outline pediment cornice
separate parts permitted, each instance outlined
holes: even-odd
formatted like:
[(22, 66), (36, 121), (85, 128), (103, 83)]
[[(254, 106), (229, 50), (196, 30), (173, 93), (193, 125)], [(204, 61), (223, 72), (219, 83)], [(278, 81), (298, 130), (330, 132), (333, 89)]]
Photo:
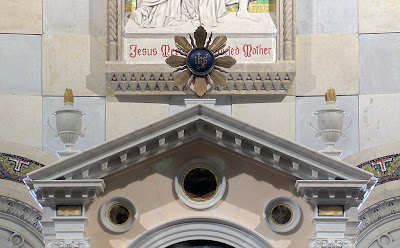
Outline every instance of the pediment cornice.
[(349, 180), (370, 180), (373, 176), (369, 173), (344, 162), (337, 160), (304, 146), (251, 126), (243, 122), (202, 105), (198, 105), (132, 132), (94, 147), (65, 159), (35, 171), (28, 174), (28, 180), (81, 179), (95, 179), (102, 178), (128, 167), (133, 167), (137, 164), (158, 155), (198, 139), (206, 141), (240, 154), (259, 162), (267, 167), (271, 167), (302, 180), (332, 180), (337, 178)]

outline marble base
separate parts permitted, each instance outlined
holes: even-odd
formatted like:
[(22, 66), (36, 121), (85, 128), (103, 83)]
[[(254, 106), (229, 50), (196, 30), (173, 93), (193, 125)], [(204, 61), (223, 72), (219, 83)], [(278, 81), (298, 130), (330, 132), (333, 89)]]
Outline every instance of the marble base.
[(329, 149), (323, 149), (325, 150), (320, 150), (318, 151), (334, 158), (339, 159), (340, 159), (341, 156), (343, 152), (343, 150)]
[(60, 160), (68, 157), (75, 154), (80, 152), (80, 150), (75, 150), (72, 148), (66, 148), (68, 149), (60, 150), (56, 151), (57, 154)]

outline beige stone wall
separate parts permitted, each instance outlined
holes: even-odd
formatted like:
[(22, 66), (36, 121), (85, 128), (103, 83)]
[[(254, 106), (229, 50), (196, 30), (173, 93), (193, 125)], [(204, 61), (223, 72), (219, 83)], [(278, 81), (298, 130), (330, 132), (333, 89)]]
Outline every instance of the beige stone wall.
[[(142, 164), (137, 168), (124, 170), (105, 179), (106, 187), (105, 193), (101, 196), (87, 208), (86, 213), (88, 220), (86, 235), (97, 238), (92, 240), (92, 247), (123, 247), (138, 235), (161, 223), (188, 216), (207, 216), (226, 219), (241, 224), (250, 229), (255, 230), (267, 238), (276, 248), (289, 248), (308, 247), (307, 237), (313, 236), (313, 227), (312, 223), (313, 207), (303, 201), (301, 196), (297, 194), (294, 186), (295, 179), (283, 175), (271, 169), (263, 168), (258, 164), (245, 158), (200, 142), (196, 142), (162, 157), (157, 157), (147, 164)], [(174, 178), (181, 165), (192, 159), (205, 158), (213, 160), (220, 165), (225, 166), (224, 171), (228, 184), (226, 193), (222, 200), (210, 209), (202, 210), (195, 210), (188, 207), (181, 202), (175, 193), (173, 186)], [(302, 216), (300, 223), (293, 231), (283, 235), (275, 233), (267, 227), (262, 216), (265, 206), (271, 198), (277, 196), (285, 196), (291, 198), (300, 205)], [(109, 199), (117, 196), (121, 196), (129, 198), (134, 202), (139, 214), (136, 222), (130, 231), (120, 234), (113, 234), (103, 227), (99, 218), (99, 211), (103, 203)]]
[[(335, 88), (345, 104), (345, 111), (353, 114), (353, 124), (347, 134), (347, 139), (341, 139), (337, 148), (345, 150), (344, 157), (366, 148), (398, 140), (396, 129), (391, 123), (397, 120), (394, 114), (399, 108), (398, 104), (388, 104), (396, 101), (400, 93), (400, 87), (395, 83), (400, 75), (399, 62), (393, 54), (400, 52), (399, 40), (400, 22), (399, 18), (400, 6), (396, 1), (370, 1), (352, 0), (326, 1), (307, 0), (296, 3), (296, 77), (287, 97), (279, 99), (269, 97), (253, 98), (233, 97), (230, 104), (232, 116), (268, 131), (316, 149), (323, 149), (324, 145), (311, 134), (301, 135), (310, 130), (308, 123), (312, 115), (321, 105), (312, 103), (321, 98), (328, 87)], [(87, 136), (87, 140), (82, 147), (87, 148), (170, 115), (168, 98), (141, 97), (125, 98), (115, 98), (106, 84), (104, 69), (107, 52), (106, 44), (107, 34), (106, 24), (108, 0), (83, 2), (75, 0), (66, 2), (59, 0), (8, 1), (2, 0), (0, 14), (0, 53), (4, 59), (0, 63), (0, 102), (3, 107), (0, 111), (3, 117), (0, 121), (0, 139), (13, 141), (37, 147), (54, 154), (56, 149), (47, 148), (61, 145), (60, 141), (51, 139), (52, 134), (46, 123), (48, 110), (56, 110), (60, 105), (51, 105), (47, 98), (62, 96), (65, 88), (72, 87), (76, 96), (84, 98), (80, 104), (90, 104), (91, 98), (101, 98), (106, 104), (100, 108), (91, 107), (87, 112), (89, 118), (100, 112), (103, 119)], [(101, 137), (96, 139), (90, 136)]]
[[(397, 82), (400, 76), (400, 62), (397, 55), (400, 51), (400, 4), (395, 0), (303, 0), (296, 3), (296, 78), (288, 96), (282, 99), (261, 98), (253, 99), (238, 97), (231, 98), (231, 112), (234, 117), (268, 131), (316, 149), (323, 149), (324, 145), (309, 130), (310, 117), (323, 103), (323, 94), (328, 87), (336, 88), (344, 111), (352, 113), (353, 123), (345, 139), (341, 139), (338, 148), (345, 150), (345, 156), (380, 145), (398, 141), (398, 121), (400, 87)], [(71, 87), (80, 98), (79, 105), (87, 107), (88, 121), (94, 122), (85, 139), (90, 142), (77, 141), (81, 149), (87, 149), (104, 141), (114, 138), (165, 117), (169, 115), (168, 99), (146, 98), (115, 98), (107, 87), (104, 72), (107, 33), (105, 27), (107, 1), (53, 0), (12, 1), (0, 0), (0, 135), (0, 140), (12, 141), (41, 149), (55, 154), (56, 146), (62, 146), (59, 140), (54, 140), (52, 131), (47, 127), (47, 116), (61, 106), (52, 102), (52, 97), (61, 97), (65, 88)], [(286, 236), (277, 235), (267, 230), (259, 216), (270, 192), (290, 194), (293, 189), (277, 187), (270, 180), (268, 171), (252, 165), (245, 168), (257, 168), (263, 177), (251, 177), (256, 174), (239, 174), (229, 180), (232, 187), (244, 180), (266, 190), (253, 195), (254, 200), (260, 199), (256, 209), (251, 206), (245, 206), (239, 195), (228, 195), (224, 202), (206, 213), (222, 216), (226, 211), (227, 217), (238, 218), (232, 212), (239, 210), (248, 218), (244, 224), (264, 234), (279, 247), (301, 247), (288, 240), (297, 240), (297, 232)], [(132, 231), (122, 235), (103, 234), (103, 229), (94, 230), (93, 225), (97, 220), (98, 208), (105, 197), (92, 205), (88, 212), (91, 216), (88, 235), (97, 235), (109, 239), (110, 246), (117, 247), (160, 220), (169, 220), (175, 217), (168, 210), (175, 208), (186, 214), (200, 214), (181, 204), (170, 191), (155, 200), (153, 204), (139, 209), (141, 218)], [(161, 189), (159, 183), (171, 184), (170, 178), (154, 169), (155, 164), (136, 170), (144, 175), (151, 175), (132, 184), (125, 182), (129, 187), (141, 187), (135, 192), (113, 186), (114, 181), (107, 182), (107, 194), (131, 193), (134, 199), (140, 196), (141, 189), (147, 187), (155, 192)], [(305, 213), (310, 214), (308, 207), (300, 198), (296, 198)], [(364, 162), (365, 156), (350, 160), (355, 164)], [(307, 230), (312, 227), (310, 223), (303, 223)], [(238, 203), (241, 209), (235, 209), (232, 203)], [(122, 236), (126, 241), (118, 241)]]

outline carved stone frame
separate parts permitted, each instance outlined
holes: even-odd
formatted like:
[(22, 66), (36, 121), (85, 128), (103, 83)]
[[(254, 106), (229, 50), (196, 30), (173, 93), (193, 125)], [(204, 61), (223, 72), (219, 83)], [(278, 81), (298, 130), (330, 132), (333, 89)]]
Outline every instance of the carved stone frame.
[[(295, 38), (296, 34), (295, 29), (296, 12), (295, 4), (295, 0), (276, 0), (277, 36), (277, 62), (271, 64), (257, 63), (249, 65), (239, 63), (230, 69), (230, 75), (228, 75), (228, 86), (224, 87), (216, 87), (206, 94), (211, 95), (286, 95), (294, 79), (296, 67), (295, 64)], [(108, 0), (107, 17), (107, 59), (105, 67), (106, 78), (112, 90), (116, 96), (129, 95), (190, 95), (195, 94), (185, 86), (174, 86), (173, 81), (172, 68), (165, 64), (161, 64), (156, 66), (146, 64), (133, 66), (122, 61), (123, 45), (123, 34), (125, 11), (125, 0)]]

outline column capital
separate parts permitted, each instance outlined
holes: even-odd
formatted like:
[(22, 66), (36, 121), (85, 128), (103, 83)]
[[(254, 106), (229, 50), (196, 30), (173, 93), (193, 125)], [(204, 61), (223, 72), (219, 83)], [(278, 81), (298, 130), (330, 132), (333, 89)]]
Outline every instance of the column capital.
[(65, 204), (68, 205), (80, 205), (85, 206), (88, 202), (96, 200), (98, 195), (104, 192), (105, 186), (105, 182), (101, 179), (95, 179), (73, 180), (33, 180), (29, 179), (24, 181), (28, 187), (37, 200), (43, 207), (61, 205)]

